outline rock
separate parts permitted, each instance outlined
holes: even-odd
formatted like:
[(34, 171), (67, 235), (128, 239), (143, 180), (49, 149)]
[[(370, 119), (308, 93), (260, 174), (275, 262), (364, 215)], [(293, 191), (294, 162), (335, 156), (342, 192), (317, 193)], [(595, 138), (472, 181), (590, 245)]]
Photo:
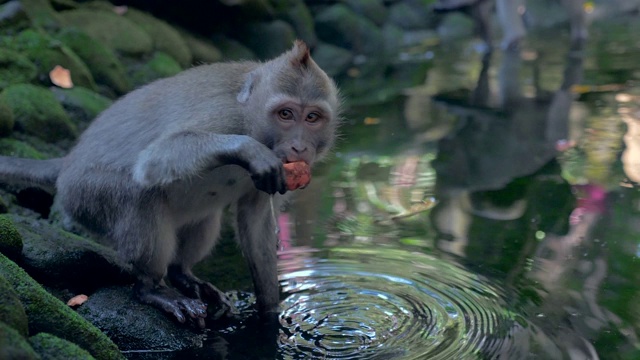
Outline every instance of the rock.
[(392, 24), (402, 29), (407, 30), (423, 29), (428, 27), (431, 14), (425, 8), (409, 2), (399, 2), (389, 7), (389, 12), (388, 21)]
[(177, 323), (170, 319), (168, 315), (155, 307), (142, 304), (134, 298), (132, 290), (127, 287), (112, 287), (100, 289), (93, 294), (88, 299), (78, 310), (79, 314), (105, 332), (109, 334), (112, 340), (124, 351), (132, 350), (163, 351), (171, 351), (202, 346), (202, 342), (204, 338), (204, 333), (196, 332), (189, 327)]
[(31, 347), (27, 341), (20, 333), (0, 320), (0, 359), (4, 359), (11, 360), (15, 359), (24, 360), (39, 360), (40, 358), (36, 352)]
[(84, 130), (93, 119), (100, 113), (111, 105), (113, 101), (88, 89), (81, 87), (75, 87), (70, 89), (54, 88), (51, 89), (57, 99), (62, 105), (80, 131)]
[(182, 71), (180, 64), (170, 56), (162, 52), (156, 52), (148, 62), (141, 64), (138, 62), (131, 62), (129, 66), (129, 71), (131, 74), (131, 80), (135, 86), (140, 86), (151, 82), (157, 79), (168, 77), (175, 75)]
[(44, 84), (50, 85), (49, 73), (55, 66), (59, 65), (70, 71), (71, 77), (74, 85), (82, 86), (94, 89), (96, 88), (94, 80), (89, 70), (82, 60), (69, 48), (59, 41), (53, 38), (48, 35), (32, 29), (28, 29), (21, 32), (16, 36), (9, 39), (5, 45), (27, 56), (36, 65), (38, 74), (38, 80)]
[(151, 37), (155, 50), (166, 53), (175, 59), (183, 68), (192, 64), (192, 55), (190, 50), (185, 41), (178, 31), (165, 22), (141, 11), (129, 8), (124, 16), (139, 26)]
[(107, 47), (84, 32), (76, 28), (64, 28), (55, 37), (75, 52), (78, 56), (88, 67), (92, 75), (97, 83), (106, 85), (116, 91), (114, 92), (121, 95), (131, 90), (131, 85), (127, 78), (125, 68), (117, 57), (112, 49)]
[(48, 31), (56, 30), (62, 26), (63, 26), (63, 22), (56, 11), (53, 8), (48, 0), (19, 0), (32, 25), (38, 28), (44, 29)]
[(192, 54), (192, 61), (194, 64), (211, 63), (218, 62), (222, 60), (223, 56), (221, 51), (215, 46), (211, 42), (191, 34), (185, 31), (182, 31), (181, 34), (190, 50)]
[(18, 0), (12, 0), (0, 5), (0, 31), (8, 31), (12, 32), (17, 29), (21, 30), (29, 26), (29, 21), (26, 12), (25, 12), (21, 2)]
[(47, 89), (33, 85), (27, 84), (17, 84), (7, 88), (0, 94), (0, 98), (6, 102), (13, 112), (15, 120), (15, 129), (38, 137), (49, 142), (53, 142), (65, 139), (74, 139), (77, 135), (76, 129), (62, 107), (57, 101), (52, 92)]
[[(5, 256), (0, 253), (0, 275), (5, 277), (15, 290), (27, 314), (30, 333), (46, 332), (75, 343), (90, 353), (97, 359), (120, 359), (124, 358), (114, 343), (94, 326), (81, 317), (67, 306), (47, 292), (23, 270)], [(6, 338), (6, 336), (0, 336), (0, 341)], [(5, 348), (0, 345), (0, 349)]]
[(316, 21), (316, 32), (321, 40), (348, 49), (352, 49), (357, 54), (376, 55), (380, 55), (383, 44), (383, 40), (381, 30), (370, 20), (357, 14), (343, 4), (337, 4), (329, 7), (317, 14)]
[(0, 64), (2, 65), (0, 68), (0, 91), (10, 85), (20, 83), (27, 83), (35, 79), (37, 74), (37, 67), (25, 56), (17, 52), (4, 48), (0, 48)]
[(150, 54), (153, 50), (153, 40), (143, 29), (130, 20), (111, 11), (95, 9), (86, 9), (82, 8), (76, 10), (64, 11), (60, 13), (62, 19), (70, 25), (78, 27), (84, 31), (90, 36), (115, 51), (124, 54), (134, 56), (141, 56), (146, 54)]
[(8, 135), (12, 132), (15, 122), (13, 112), (10, 106), (5, 101), (0, 98), (0, 136), (4, 136)]
[(22, 265), (29, 274), (40, 282), (54, 288), (66, 288), (76, 292), (89, 293), (93, 292), (97, 287), (115, 284), (128, 284), (134, 281), (126, 265), (120, 263), (114, 250), (74, 234), (65, 231), (45, 221), (14, 215), (10, 215), (24, 243)]
[(0, 275), (0, 323), (3, 323), (14, 329), (22, 336), (28, 336), (28, 320), (24, 308), (20, 302), (17, 294), (13, 288), (5, 278)]
[(318, 40), (315, 32), (313, 16), (303, 0), (280, 0), (275, 6), (279, 16), (293, 27), (297, 38), (302, 40), (313, 49), (316, 45)]
[(276, 20), (271, 22), (259, 22), (248, 24), (242, 37), (245, 44), (251, 48), (260, 59), (271, 59), (290, 49), (296, 39), (296, 34), (291, 25), (281, 20)]
[(387, 18), (388, 10), (385, 6), (383, 0), (344, 0), (345, 4), (355, 12), (363, 15), (372, 21), (378, 26), (382, 26)]
[(27, 339), (34, 351), (40, 355), (43, 359), (52, 360), (88, 360), (95, 359), (87, 351), (77, 346), (76, 344), (47, 333), (39, 333)]
[(18, 157), (22, 158), (41, 159), (47, 158), (40, 152), (27, 143), (26, 142), (11, 138), (0, 138), (0, 155)]
[(352, 63), (353, 55), (349, 50), (333, 45), (322, 42), (319, 42), (313, 52), (312, 56), (315, 62), (330, 76), (335, 76), (342, 73), (347, 70)]
[(219, 34), (212, 36), (211, 40), (216, 47), (220, 50), (223, 56), (223, 60), (228, 61), (247, 60), (251, 60), (256, 59), (256, 55), (248, 48), (240, 43), (236, 41)]
[(17, 260), (21, 256), (23, 248), (23, 242), (22, 237), (14, 225), (12, 221), (8, 216), (4, 215), (0, 215), (0, 252), (4, 254), (8, 257), (12, 259)]

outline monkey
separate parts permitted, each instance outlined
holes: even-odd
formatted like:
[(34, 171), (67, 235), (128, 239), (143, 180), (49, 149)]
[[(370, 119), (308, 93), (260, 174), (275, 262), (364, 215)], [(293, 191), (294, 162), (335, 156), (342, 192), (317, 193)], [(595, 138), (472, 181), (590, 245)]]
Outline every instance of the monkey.
[(272, 211), (279, 208), (287, 194), (283, 165), (288, 162), (303, 161), (311, 165), (325, 157), (334, 144), (340, 120), (341, 98), (336, 84), (314, 61), (306, 44), (298, 39), (290, 50), (266, 62), (225, 62), (196, 66), (173, 77), (157, 80), (127, 94), (101, 113), (80, 136), (76, 144), (65, 157), (47, 160), (34, 160), (0, 157), (0, 182), (33, 185), (55, 192), (55, 205), (65, 219), (65, 224), (78, 224), (113, 246), (122, 260), (131, 265), (136, 277), (134, 292), (140, 301), (165, 311), (181, 323), (188, 320), (200, 327), (205, 326), (207, 304), (216, 303), (230, 310), (233, 306), (223, 293), (213, 285), (196, 277), (190, 269), (211, 252), (219, 236), (224, 211), (229, 208), (233, 216), (235, 236), (251, 273), (259, 313), (275, 313), (279, 305), (279, 285), (277, 277), (277, 238)]

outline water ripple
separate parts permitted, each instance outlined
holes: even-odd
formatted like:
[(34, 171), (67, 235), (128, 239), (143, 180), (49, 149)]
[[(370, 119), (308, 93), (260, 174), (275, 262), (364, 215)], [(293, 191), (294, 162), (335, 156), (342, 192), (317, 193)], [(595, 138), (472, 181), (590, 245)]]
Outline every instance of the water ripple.
[(391, 249), (382, 253), (359, 249), (332, 249), (327, 259), (314, 259), (300, 252), (286, 256), (281, 265), (281, 283), (286, 294), (280, 319), (281, 327), (279, 346), (281, 357), (287, 359), (390, 359), (394, 358), (413, 359), (490, 358), (499, 347), (504, 334), (514, 327), (514, 316), (505, 308), (499, 289), (461, 267), (426, 255)]

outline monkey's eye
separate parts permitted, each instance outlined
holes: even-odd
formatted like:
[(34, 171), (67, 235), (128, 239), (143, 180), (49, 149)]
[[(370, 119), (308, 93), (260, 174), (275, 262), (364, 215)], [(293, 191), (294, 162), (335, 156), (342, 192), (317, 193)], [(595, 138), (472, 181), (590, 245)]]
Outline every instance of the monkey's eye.
[(278, 115), (281, 119), (286, 120), (292, 120), (293, 118), (293, 114), (291, 110), (289, 109), (282, 109), (278, 111)]
[(314, 123), (319, 120), (320, 116), (318, 113), (312, 112), (313, 113), (309, 113), (306, 118), (306, 121), (310, 123)]

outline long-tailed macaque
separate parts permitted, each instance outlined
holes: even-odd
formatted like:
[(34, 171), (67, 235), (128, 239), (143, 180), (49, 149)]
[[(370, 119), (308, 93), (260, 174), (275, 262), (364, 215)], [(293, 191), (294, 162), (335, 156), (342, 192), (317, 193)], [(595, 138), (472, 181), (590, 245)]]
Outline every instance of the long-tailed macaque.
[[(264, 313), (276, 310), (279, 303), (275, 226), (270, 201), (272, 195), (276, 211), (286, 190), (283, 163), (301, 160), (311, 164), (323, 157), (333, 145), (339, 120), (339, 98), (336, 86), (312, 59), (306, 45), (298, 40), (291, 50), (268, 62), (219, 63), (192, 68), (171, 78), (159, 80), (130, 93), (99, 115), (81, 136), (78, 143), (65, 158), (42, 161), (0, 157), (0, 181), (36, 185), (56, 192), (56, 203), (65, 217), (106, 239), (118, 252), (122, 259), (133, 266), (137, 276), (135, 291), (140, 300), (169, 312), (181, 323), (189, 319), (203, 327), (207, 303), (212, 301), (232, 306), (221, 291), (209, 283), (196, 278), (191, 271), (192, 266), (209, 254), (219, 235), (223, 211), (230, 206), (235, 214), (236, 237), (248, 262), (252, 276), (259, 310)], [(164, 283), (168, 279), (173, 288)]]

